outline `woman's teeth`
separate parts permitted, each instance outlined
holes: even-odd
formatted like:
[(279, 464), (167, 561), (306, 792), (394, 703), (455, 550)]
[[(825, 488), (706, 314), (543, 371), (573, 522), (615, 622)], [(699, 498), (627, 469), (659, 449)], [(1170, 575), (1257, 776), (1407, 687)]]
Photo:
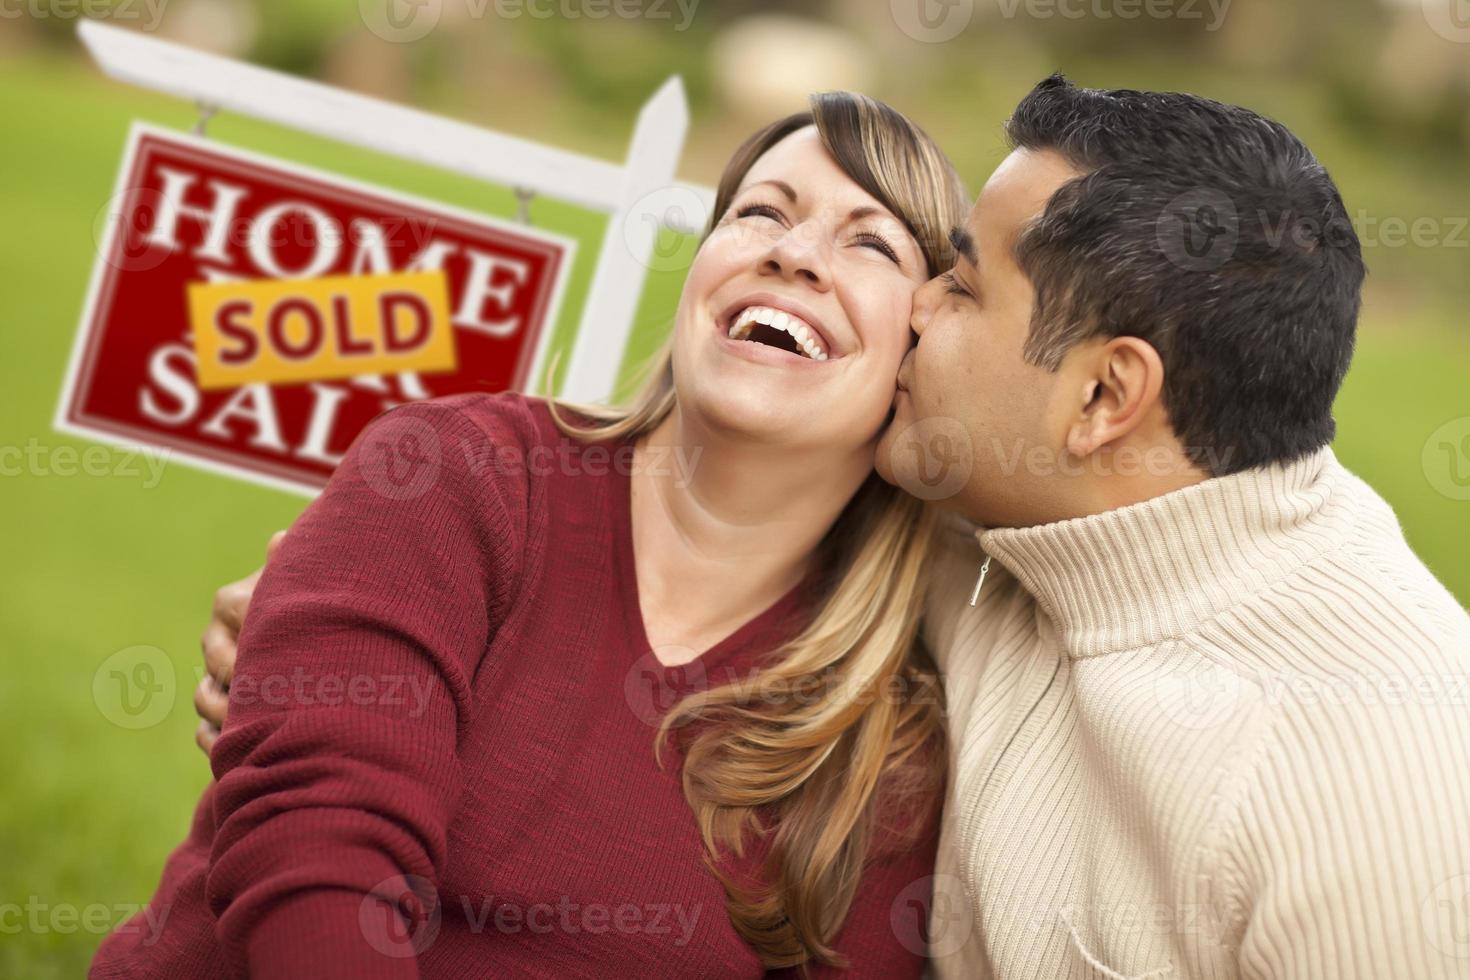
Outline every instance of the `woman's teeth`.
[(828, 355), (816, 333), (801, 319), (783, 311), (761, 306), (754, 306), (745, 309), (733, 320), (727, 335), (734, 340), (746, 340), (756, 324), (762, 324), (787, 333), (795, 342), (799, 352), (812, 360), (825, 361)]

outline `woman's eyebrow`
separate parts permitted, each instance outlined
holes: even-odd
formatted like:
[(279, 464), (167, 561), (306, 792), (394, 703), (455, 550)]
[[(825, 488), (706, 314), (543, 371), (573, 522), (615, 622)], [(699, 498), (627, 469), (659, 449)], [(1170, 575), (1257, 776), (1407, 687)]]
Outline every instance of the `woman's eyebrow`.
[(775, 186), (791, 203), (797, 203), (798, 196), (795, 190), (791, 185), (784, 181), (776, 179), (770, 179), (756, 182), (743, 188), (737, 193), (742, 193), (755, 187), (766, 185)]

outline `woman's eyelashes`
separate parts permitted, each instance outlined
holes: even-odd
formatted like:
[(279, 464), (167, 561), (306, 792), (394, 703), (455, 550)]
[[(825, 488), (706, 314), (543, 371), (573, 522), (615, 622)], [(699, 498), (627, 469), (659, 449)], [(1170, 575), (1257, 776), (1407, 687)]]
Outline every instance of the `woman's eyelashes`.
[[(852, 242), (860, 247), (868, 248), (884, 256), (896, 265), (902, 267), (903, 263), (894, 247), (883, 235), (871, 230), (862, 230), (853, 235)], [(785, 214), (778, 208), (772, 205), (759, 203), (751, 203), (739, 207), (734, 214), (739, 219), (758, 217), (773, 220), (785, 227), (788, 223)]]
[(897, 253), (887, 240), (877, 233), (869, 231), (859, 232), (855, 239), (862, 245), (872, 248), (884, 255), (896, 265), (903, 265)]
[(736, 213), (737, 218), (745, 218), (755, 216), (765, 217), (785, 224), (784, 214), (777, 208), (764, 204), (749, 204), (739, 208)]

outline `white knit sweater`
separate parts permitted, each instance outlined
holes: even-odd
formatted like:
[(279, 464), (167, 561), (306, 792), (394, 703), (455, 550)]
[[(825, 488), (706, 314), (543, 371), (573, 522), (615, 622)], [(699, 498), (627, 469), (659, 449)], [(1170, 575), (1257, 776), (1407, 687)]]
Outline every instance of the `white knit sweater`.
[[(929, 931), (935, 973), (942, 978), (1366, 978), (1404, 980), (1470, 976), (1470, 618), (1409, 550), (1389, 506), (1325, 450), (1293, 465), (1241, 472), (1105, 514), (1033, 528), (988, 530), (951, 545), (929, 611), (927, 636), (947, 680), (953, 768)], [(967, 605), (983, 551), (995, 559), (976, 608)]]

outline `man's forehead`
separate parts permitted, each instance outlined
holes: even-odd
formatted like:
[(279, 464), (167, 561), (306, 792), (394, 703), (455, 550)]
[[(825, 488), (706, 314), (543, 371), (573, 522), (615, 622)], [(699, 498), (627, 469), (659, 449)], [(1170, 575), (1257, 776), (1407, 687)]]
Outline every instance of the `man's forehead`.
[(1021, 193), (1044, 200), (1065, 182), (1084, 173), (1058, 152), (1051, 149), (1031, 149), (1022, 147), (1015, 149), (1005, 157), (992, 173), (982, 189), (981, 198), (990, 192)]
[(987, 245), (1010, 249), (1023, 229), (1043, 213), (1050, 198), (1064, 184), (1083, 174), (1058, 153), (1048, 150), (1037, 151), (1022, 148), (1013, 151), (1004, 159), (984, 185), (966, 221), (964, 229), (979, 247)]

